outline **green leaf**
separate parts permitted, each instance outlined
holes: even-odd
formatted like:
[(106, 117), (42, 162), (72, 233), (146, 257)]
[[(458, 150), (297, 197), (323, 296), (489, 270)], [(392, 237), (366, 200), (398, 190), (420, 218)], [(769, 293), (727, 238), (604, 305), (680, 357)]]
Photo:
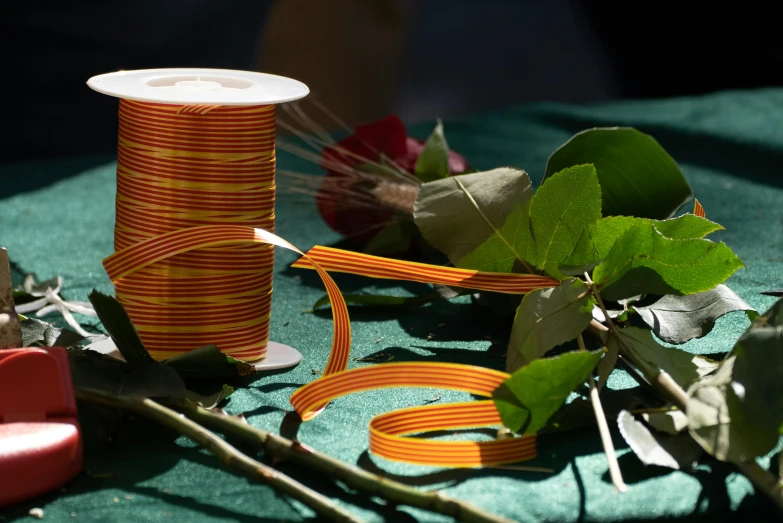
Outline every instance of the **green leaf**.
[(53, 342), (51, 346), (64, 347), (71, 347), (76, 345), (87, 338), (67, 328), (60, 329), (52, 328), (56, 331), (59, 331), (59, 333)]
[(532, 238), (529, 226), (529, 214), (530, 200), (528, 199), (511, 212), (502, 227), (475, 249), (459, 260), (456, 267), (489, 272), (531, 272), (520, 259), (529, 259), (528, 250), (532, 245)]
[(115, 396), (152, 397), (158, 398), (185, 399), (185, 386), (183, 380), (174, 370), (159, 362), (143, 362), (133, 366), (114, 358), (108, 357), (91, 350), (82, 350), (76, 349), (68, 352), (73, 384), (78, 388), (95, 390)]
[(176, 356), (167, 360), (163, 363), (177, 372), (184, 380), (199, 379), (229, 379), (254, 373), (256, 369), (251, 365), (236, 359), (222, 352), (214, 345), (207, 345)]
[(556, 278), (561, 279), (562, 275), (558, 269), (559, 264), (573, 251), (585, 227), (601, 218), (601, 190), (594, 166), (589, 164), (570, 167), (559, 172), (548, 179), (538, 188), (530, 203), (530, 224), (535, 244), (535, 257), (531, 260), (535, 266)]
[(658, 231), (664, 236), (670, 239), (697, 239), (705, 237), (713, 232), (725, 229), (722, 225), (702, 217), (696, 216), (692, 214), (685, 214), (675, 218), (664, 220), (644, 220), (653, 224)]
[(94, 289), (88, 297), (104, 327), (129, 365), (133, 366), (147, 362), (153, 362), (152, 358), (146, 350), (136, 330), (122, 305), (113, 297), (104, 294)]
[(755, 425), (767, 429), (776, 430), (783, 425), (783, 360), (783, 326), (779, 324), (782, 318), (783, 300), (779, 300), (764, 315), (759, 317), (739, 339), (732, 350), (735, 360), (732, 377), (733, 381), (732, 386), (737, 395), (737, 406), (742, 412), (742, 416)]
[(686, 202), (692, 197), (691, 189), (677, 164), (655, 139), (632, 128), (595, 128), (578, 133), (551, 155), (548, 161), (544, 180), (563, 169), (576, 165), (590, 163), (594, 165), (597, 171), (603, 197), (603, 216), (617, 215), (661, 219), (669, 218)]
[(442, 122), (438, 120), (436, 127), (426, 141), (424, 147), (417, 160), (415, 166), (414, 171), (418, 178), (423, 182), (428, 182), (448, 177), (449, 173), (448, 157), (449, 149), (443, 130)]
[(667, 372), (681, 387), (686, 388), (691, 384), (717, 369), (719, 364), (702, 356), (693, 354), (680, 349), (666, 347), (655, 341), (650, 330), (634, 327), (617, 329), (612, 333), (608, 334), (607, 345), (610, 351), (619, 349), (620, 343), (625, 348), (625, 352), (629, 353), (633, 362), (641, 362), (646, 366), (658, 368)]
[(187, 389), (185, 397), (188, 401), (201, 406), (206, 409), (213, 409), (234, 393), (235, 389), (228, 385), (223, 385), (220, 390), (212, 394), (204, 395), (198, 393)]
[(653, 220), (624, 216), (612, 216), (603, 218), (587, 226), (584, 230), (574, 250), (561, 264), (560, 270), (567, 274), (581, 275), (585, 271), (589, 272), (599, 263), (605, 259), (618, 238), (630, 228), (640, 223), (651, 223), (664, 236), (671, 239), (683, 239), (702, 238), (714, 231), (724, 229), (721, 225), (691, 214), (686, 214), (675, 218), (664, 220)]
[(181, 399), (185, 398), (186, 392), (185, 385), (182, 379), (175, 370), (159, 362), (152, 361), (141, 363), (135, 366), (129, 366), (129, 371), (124, 377), (118, 395), (127, 396), (157, 398), (170, 398)]
[(676, 469), (691, 469), (703, 452), (700, 446), (693, 441), (688, 435), (670, 435), (654, 434), (641, 422), (635, 419), (630, 412), (622, 410), (618, 418), (618, 428), (626, 442), (640, 460), (646, 465), (653, 465)]
[(677, 344), (684, 343), (691, 339), (701, 337), (709, 333), (714, 326), (716, 319), (727, 313), (735, 311), (749, 311), (754, 310), (729, 288), (722, 284), (706, 292), (684, 296), (667, 295), (648, 306), (635, 307), (635, 311), (653, 330), (657, 337), (668, 343)]
[[(737, 462), (747, 461), (759, 456), (765, 455), (777, 445), (779, 438), (778, 429), (760, 426), (744, 416), (738, 395), (732, 382), (732, 377), (736, 355), (726, 359), (714, 375), (695, 383), (688, 391), (687, 411), (690, 435), (709, 453), (719, 460)], [(768, 412), (769, 415), (780, 416), (779, 412)]]
[(588, 291), (588, 287), (581, 279), (569, 278), (555, 288), (534, 290), (524, 296), (517, 310), (513, 325), (507, 353), (507, 372), (513, 372), (525, 365), (541, 357), (552, 348), (576, 338), (590, 323), (592, 319), (593, 298)]
[(650, 427), (660, 432), (664, 432), (671, 435), (677, 435), (688, 428), (688, 422), (687, 415), (680, 410), (671, 409), (664, 411), (653, 411), (642, 413), (642, 417)]
[(504, 425), (515, 432), (534, 433), (546, 425), (547, 421), (561, 406), (573, 390), (584, 382), (595, 367), (602, 355), (602, 351), (591, 352), (582, 351), (566, 353), (553, 358), (539, 359), (519, 369), (492, 394)]
[[(414, 220), (422, 235), (429, 243), (442, 252), (455, 264), (494, 235), (499, 235), (509, 245), (509, 249), (515, 251), (513, 239), (506, 238), (500, 231), (510, 214), (530, 200), (532, 193), (530, 179), (524, 171), (510, 168), (499, 168), (489, 171), (455, 176), (423, 184), (414, 207)], [(515, 257), (524, 263), (525, 253), (515, 252)]]
[(25, 347), (36, 345), (52, 346), (59, 333), (59, 331), (48, 323), (32, 318), (23, 318), (20, 322), (22, 346)]
[(640, 223), (627, 230), (615, 243), (606, 259), (595, 268), (593, 278), (601, 288), (602, 297), (611, 301), (641, 294), (661, 295), (672, 294), (682, 295), (703, 292), (713, 288), (724, 281), (743, 265), (737, 256), (724, 244), (702, 239), (673, 240), (665, 237), (650, 223)]
[(409, 222), (396, 221), (392, 221), (372, 237), (364, 249), (364, 253), (382, 256), (409, 251), (413, 239), (413, 235), (416, 231), (415, 225)]

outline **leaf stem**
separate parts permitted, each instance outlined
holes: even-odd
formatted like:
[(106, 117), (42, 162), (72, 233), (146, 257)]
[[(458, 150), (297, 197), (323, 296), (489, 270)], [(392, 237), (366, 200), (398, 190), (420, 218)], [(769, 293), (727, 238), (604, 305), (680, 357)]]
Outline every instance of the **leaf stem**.
[(537, 274), (533, 269), (515, 249), (491, 222), (481, 209), (471, 194), (457, 177), (452, 178), (460, 189), (470, 201), (478, 213), (484, 220), (493, 232), (499, 237), (522, 264), (527, 272), (530, 274)]
[(193, 403), (177, 407), (190, 419), (253, 447), (262, 449), (270, 455), (305, 466), (344, 483), (348, 486), (363, 491), (369, 495), (381, 497), (393, 503), (406, 505), (450, 516), (460, 521), (476, 523), (511, 523), (508, 519), (484, 511), (465, 502), (447, 496), (437, 491), (422, 491), (393, 480), (374, 474), (336, 459), (300, 443), (251, 426), (231, 417), (214, 413)]
[(241, 473), (250, 479), (260, 481), (285, 494), (305, 504), (321, 516), (336, 522), (350, 522), (361, 523), (363, 520), (353, 515), (325, 496), (294, 480), (278, 471), (255, 460), (242, 453), (224, 440), (197, 423), (166, 407), (148, 398), (112, 396), (95, 391), (76, 388), (75, 392), (77, 399), (84, 401), (127, 410), (167, 426), (188, 437), (216, 456), (229, 468)]
[[(628, 488), (623, 479), (612, 440), (605, 414), (600, 399), (599, 394), (592, 372), (588, 379), (590, 390), (590, 397), (599, 431), (602, 441), (605, 454), (607, 458), (611, 478), (613, 484), (619, 492), (626, 492)], [(581, 334), (576, 338), (581, 351), (587, 351)]]

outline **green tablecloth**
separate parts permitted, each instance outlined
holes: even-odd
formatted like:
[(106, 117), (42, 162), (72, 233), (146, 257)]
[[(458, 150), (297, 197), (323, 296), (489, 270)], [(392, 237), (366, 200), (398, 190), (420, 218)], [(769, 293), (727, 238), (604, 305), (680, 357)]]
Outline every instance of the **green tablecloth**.
[[(480, 170), (507, 164), (525, 168), (535, 181), (541, 178), (548, 155), (576, 131), (592, 126), (631, 125), (654, 135), (680, 163), (709, 217), (727, 227), (720, 235), (748, 265), (728, 282), (749, 304), (763, 310), (775, 300), (758, 292), (782, 286), (783, 196), (783, 90), (767, 90), (648, 102), (625, 102), (583, 107), (544, 105), (518, 107), (446, 123), (448, 142)], [(680, 518), (719, 520), (760, 514), (777, 515), (770, 503), (730, 467), (712, 463), (689, 473), (642, 467), (618, 436), (615, 440), (630, 492), (620, 495), (610, 485), (598, 435), (589, 429), (540, 439), (538, 459), (529, 464), (554, 469), (552, 474), (501, 470), (448, 471), (388, 462), (367, 454), (367, 422), (381, 412), (434, 399), (439, 390), (398, 389), (364, 393), (336, 400), (320, 417), (299, 427), (298, 436), (305, 443), (348, 462), (362, 465), (423, 488), (437, 488), (489, 510), (522, 521), (614, 521)], [(6, 519), (23, 518), (31, 507), (42, 507), (49, 521), (299, 521), (313, 518), (312, 512), (269, 489), (224, 471), (216, 460), (186, 440), (141, 421), (127, 421), (117, 428), (110, 445), (89, 447), (84, 466), (89, 472), (61, 491), (1, 512)], [(90, 159), (0, 166), (0, 245), (6, 246), (19, 272), (34, 272), (41, 278), (63, 275), (68, 299), (84, 299), (93, 286), (107, 293), (112, 290), (99, 261), (112, 252), (114, 165), (109, 163), (78, 172)], [(362, 357), (381, 352), (403, 360), (464, 362), (501, 368), (509, 324), (464, 301), (438, 303), (414, 312), (353, 312), (354, 356)], [(332, 326), (328, 315), (302, 313), (324, 292), (313, 273), (287, 268), (295, 257), (282, 251), (277, 258), (271, 339), (299, 348), (305, 359), (295, 370), (258, 376), (232, 397), (226, 410), (244, 413), (253, 425), (290, 434), (288, 397), (296, 387), (315, 379), (312, 369), (324, 368)], [(318, 479), (299, 467), (283, 464), (281, 469), (332, 496), (371, 521), (440, 521), (439, 517), (412, 509), (388, 507), (366, 496)], [(339, 238), (322, 223), (312, 204), (279, 195), (277, 232), (302, 248), (335, 242)], [(690, 350), (710, 354), (727, 350), (748, 322), (741, 313), (722, 318), (709, 338), (689, 343)], [(337, 275), (342, 291), (412, 292), (422, 287)], [(315, 166), (282, 154), (280, 168), (318, 172)], [(447, 391), (439, 401), (463, 400), (468, 396)], [(617, 389), (630, 384), (619, 374), (609, 384)], [(43, 187), (63, 173), (78, 173)], [(428, 129), (420, 127), (411, 134), (426, 135)]]

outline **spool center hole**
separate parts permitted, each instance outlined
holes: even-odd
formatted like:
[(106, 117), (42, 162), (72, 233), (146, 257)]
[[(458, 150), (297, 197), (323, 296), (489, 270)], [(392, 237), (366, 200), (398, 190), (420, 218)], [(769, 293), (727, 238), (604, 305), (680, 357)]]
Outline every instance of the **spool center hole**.
[(228, 77), (208, 76), (182, 75), (180, 76), (171, 76), (151, 79), (146, 82), (150, 87), (174, 87), (197, 88), (217, 89), (221, 88), (244, 89), (251, 87), (252, 83), (246, 80)]

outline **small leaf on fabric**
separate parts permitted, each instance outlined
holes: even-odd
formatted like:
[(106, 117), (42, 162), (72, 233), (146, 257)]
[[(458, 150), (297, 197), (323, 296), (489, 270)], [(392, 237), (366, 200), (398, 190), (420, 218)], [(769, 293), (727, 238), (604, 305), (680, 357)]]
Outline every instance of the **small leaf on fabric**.
[(641, 223), (650, 223), (664, 236), (671, 239), (691, 239), (702, 238), (711, 233), (724, 228), (720, 225), (706, 219), (688, 214), (666, 220), (655, 220), (623, 216), (612, 216), (603, 218), (587, 226), (582, 233), (574, 250), (562, 263), (560, 267), (561, 271), (567, 274), (581, 275), (585, 271), (591, 271), (595, 266), (606, 258), (617, 240), (621, 236), (630, 228)]
[(205, 395), (189, 390), (186, 391), (185, 398), (192, 403), (197, 404), (206, 409), (213, 409), (234, 393), (235, 389), (228, 385), (223, 385), (219, 390), (211, 394)]
[(534, 258), (529, 260), (538, 268), (561, 280), (563, 275), (558, 269), (559, 264), (573, 251), (585, 227), (601, 218), (601, 190), (594, 165), (587, 164), (570, 167), (551, 176), (535, 192), (530, 205), (530, 225), (535, 243)]
[(671, 409), (664, 411), (654, 411), (642, 413), (642, 417), (650, 427), (660, 432), (664, 432), (673, 435), (677, 435), (688, 428), (688, 422), (687, 415), (680, 410)]
[(667, 295), (648, 306), (635, 307), (635, 311), (653, 330), (657, 337), (668, 343), (681, 344), (691, 339), (701, 337), (709, 333), (714, 326), (716, 319), (727, 313), (735, 311), (753, 311), (751, 307), (728, 287), (722, 284), (706, 292), (684, 296)]
[(655, 465), (679, 470), (681, 469), (688, 470), (694, 466), (703, 452), (700, 446), (690, 437), (686, 434), (676, 436), (657, 434), (652, 433), (643, 423), (635, 419), (630, 412), (623, 410), (618, 417), (618, 429), (626, 442), (640, 460), (646, 465)]
[(594, 305), (594, 298), (590, 295), (586, 283), (579, 279), (569, 278), (555, 288), (534, 290), (524, 296), (517, 310), (513, 325), (507, 353), (507, 372), (513, 372), (532, 361), (541, 357), (552, 348), (576, 338), (590, 323), (592, 319), (591, 311)]
[(435, 128), (424, 144), (424, 147), (417, 160), (415, 166), (414, 171), (418, 178), (423, 182), (428, 182), (448, 177), (449, 175), (449, 169), (448, 158), (449, 148), (444, 134), (442, 122), (439, 119)]
[(515, 432), (526, 433), (533, 433), (545, 426), (548, 420), (563, 404), (571, 392), (585, 381), (603, 355), (602, 351), (589, 352), (581, 351), (562, 354), (556, 357), (536, 360), (518, 370), (493, 393), (493, 398), (504, 425)]
[(714, 371), (719, 367), (719, 363), (699, 355), (693, 354), (681, 349), (665, 347), (656, 341), (649, 330), (635, 327), (617, 329), (607, 335), (607, 344), (609, 351), (619, 350), (621, 344), (632, 360), (641, 360), (668, 373), (681, 387), (686, 388), (692, 383), (700, 379)]
[(640, 294), (664, 295), (669, 294), (686, 295), (707, 291), (722, 283), (739, 268), (744, 266), (737, 256), (724, 244), (702, 239), (673, 240), (665, 237), (650, 223), (640, 223), (627, 230), (615, 243), (605, 260), (594, 269), (593, 278), (600, 288), (602, 297), (608, 300), (616, 300)]
[(737, 462), (747, 461), (759, 456), (765, 455), (777, 445), (779, 438), (778, 428), (761, 427), (745, 417), (735, 388), (732, 383), (732, 377), (736, 355), (726, 359), (714, 375), (694, 383), (688, 391), (689, 398), (687, 408), (689, 432), (695, 441), (718, 460)]
[(618, 215), (662, 219), (669, 218), (686, 202), (692, 197), (691, 189), (677, 163), (654, 138), (635, 129), (614, 127), (589, 129), (576, 134), (551, 155), (548, 161), (544, 180), (567, 167), (589, 163), (594, 164), (597, 171), (603, 197), (603, 216)]
[(128, 364), (133, 366), (154, 361), (145, 348), (125, 309), (116, 298), (104, 294), (94, 289), (90, 294), (89, 298), (101, 322)]
[(184, 380), (199, 379), (229, 379), (254, 373), (255, 369), (252, 365), (236, 359), (222, 352), (214, 345), (208, 345), (189, 351), (185, 352), (167, 360), (163, 363), (177, 372)]
[[(429, 243), (442, 252), (455, 264), (500, 230), (511, 212), (525, 204), (532, 197), (532, 187), (529, 177), (524, 171), (511, 168), (499, 168), (489, 171), (455, 176), (423, 184), (414, 206), (414, 220), (422, 235)], [(524, 253), (519, 253), (520, 258), (524, 258)]]
[(32, 318), (25, 318), (20, 320), (20, 325), (22, 336), (22, 346), (25, 347), (36, 345), (40, 345), (48, 347), (56, 346), (67, 347), (75, 345), (86, 338), (66, 328), (61, 329), (53, 326), (47, 322)]
[(52, 346), (46, 341), (53, 342), (59, 334), (59, 331), (54, 327), (43, 321), (31, 318), (25, 318), (20, 321), (21, 334), (23, 347), (37, 345)]

